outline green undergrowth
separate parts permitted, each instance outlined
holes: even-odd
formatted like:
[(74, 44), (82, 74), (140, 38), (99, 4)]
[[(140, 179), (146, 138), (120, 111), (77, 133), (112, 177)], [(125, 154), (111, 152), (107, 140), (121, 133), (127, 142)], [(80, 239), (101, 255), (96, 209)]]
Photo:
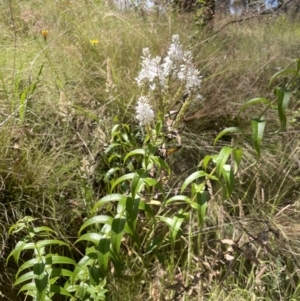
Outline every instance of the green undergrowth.
[[(194, 28), (191, 15), (156, 14), (137, 11), (119, 11), (106, 1), (60, 1), (10, 1), (1, 3), (0, 92), (0, 236), (0, 291), (5, 299), (24, 300), (24, 294), (37, 288), (36, 300), (87, 300), (98, 290), (97, 300), (231, 300), (299, 300), (299, 182), (299, 65), (299, 20), (291, 20), (286, 16), (268, 16), (231, 24), (218, 31), (228, 20), (223, 16), (216, 16), (214, 32), (199, 32)], [(173, 34), (178, 34), (185, 49), (191, 50), (196, 68), (200, 70), (202, 78), (200, 97), (192, 99), (176, 129), (176, 138), (169, 139), (165, 117), (160, 115), (150, 135), (140, 129), (135, 118), (134, 108), (141, 92), (135, 79), (140, 71), (142, 49), (148, 46), (152, 55), (165, 57)], [(160, 108), (161, 94), (156, 93), (151, 104), (156, 113)], [(177, 87), (170, 85), (169, 96), (175, 99)], [(7, 290), (4, 284), (16, 282), (15, 290)], [(56, 292), (59, 286), (68, 290), (61, 295)], [(17, 291), (25, 284), (29, 286), (17, 296)], [(28, 278), (22, 282), (19, 277), (26, 272)], [(27, 267), (16, 275), (20, 266), (25, 263)], [(155, 169), (149, 164), (152, 159), (156, 164)], [(110, 201), (104, 198), (117, 193)], [(182, 110), (174, 106), (167, 110)], [(83, 290), (88, 282), (88, 292)]]

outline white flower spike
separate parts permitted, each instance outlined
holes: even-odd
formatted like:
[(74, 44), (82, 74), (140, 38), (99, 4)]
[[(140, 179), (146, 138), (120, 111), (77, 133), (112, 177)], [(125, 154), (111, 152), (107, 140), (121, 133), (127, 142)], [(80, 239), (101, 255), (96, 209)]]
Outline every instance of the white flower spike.
[(157, 87), (156, 86), (154, 82), (155, 79), (160, 77), (162, 72), (161, 69), (160, 62), (161, 64), (161, 57), (159, 56), (152, 58), (148, 47), (143, 49), (142, 64), (141, 62), (142, 68), (138, 76), (136, 79), (138, 86), (141, 86), (144, 82), (145, 80), (149, 82), (150, 86), (150, 89), (153, 90)]
[(201, 88), (200, 87), (202, 80), (202, 76), (200, 76), (200, 71), (194, 68), (194, 66), (192, 62), (192, 54), (189, 50), (184, 53), (184, 59), (183, 57), (184, 64), (181, 65), (177, 76), (181, 81), (186, 83), (186, 90), (189, 91), (194, 89)]
[(139, 122), (141, 126), (145, 126), (151, 123), (154, 119), (154, 112), (152, 108), (148, 103), (147, 99), (145, 96), (141, 96), (138, 100), (137, 105), (135, 108), (136, 112), (136, 118)]

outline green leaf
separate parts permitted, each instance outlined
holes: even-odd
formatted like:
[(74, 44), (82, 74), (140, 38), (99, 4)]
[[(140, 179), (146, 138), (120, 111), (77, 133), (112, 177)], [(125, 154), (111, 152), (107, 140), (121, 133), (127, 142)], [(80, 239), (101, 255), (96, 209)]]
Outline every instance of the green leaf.
[(274, 80), (279, 77), (284, 75), (284, 76), (292, 74), (291, 75), (297, 76), (297, 70), (293, 69), (285, 69), (280, 71), (279, 71), (272, 76), (269, 82), (269, 85), (268, 86), (270, 87)]
[(33, 271), (35, 275), (40, 275), (44, 273), (45, 269), (45, 264), (42, 262), (38, 262), (34, 264), (33, 267)]
[(170, 198), (166, 201), (166, 205), (167, 204), (175, 202), (181, 201), (185, 202), (189, 204), (191, 203), (191, 199), (189, 197), (182, 195), (177, 195), (175, 196)]
[(46, 232), (50, 232), (55, 233), (55, 231), (49, 227), (45, 226), (40, 226), (42, 227), (36, 227), (34, 228), (34, 232), (37, 233), (45, 231)]
[(197, 171), (193, 173), (187, 178), (186, 179), (182, 185), (181, 190), (181, 195), (183, 192), (186, 188), (186, 187), (197, 179), (201, 177), (206, 177), (207, 175), (207, 173), (201, 170), (199, 171)]
[(148, 142), (147, 147), (149, 151), (150, 155), (155, 156), (153, 155), (157, 154), (158, 150), (158, 147), (157, 146), (150, 143), (149, 144)]
[[(65, 242), (58, 240), (42, 240), (35, 243), (29, 242), (31, 243), (18, 242), (17, 246), (16, 247), (13, 251), (13, 253), (15, 260), (18, 259), (19, 255), (22, 250), (35, 249), (40, 249), (50, 245), (63, 245), (68, 247), (68, 246)], [(11, 255), (10, 253), (9, 257)]]
[(47, 254), (45, 257), (47, 266), (49, 264), (62, 264), (75, 265), (77, 264), (75, 260), (71, 258), (64, 256), (57, 255), (51, 254)]
[(155, 156), (151, 156), (150, 159), (151, 160), (160, 168), (163, 168), (166, 172), (167, 170), (168, 175), (170, 175), (171, 171), (170, 167), (169, 166), (161, 157)]
[(89, 301), (90, 300), (92, 300), (103, 301), (107, 299), (105, 295), (105, 294), (107, 291), (107, 290), (103, 288), (104, 286), (103, 284), (101, 287), (97, 286), (87, 286), (87, 291), (90, 295)]
[(97, 233), (87, 233), (82, 235), (76, 240), (75, 244), (81, 241), (89, 241), (97, 245), (99, 241), (99, 240), (104, 236)]
[[(108, 163), (109, 165), (114, 164), (111, 162), (115, 159), (120, 159), (122, 156), (121, 155), (117, 153), (114, 153), (110, 155), (108, 159)], [(108, 172), (109, 174), (108, 173), (105, 177), (107, 180), (110, 176), (110, 173), (115, 172), (118, 169), (116, 168), (112, 168), (112, 171), (109, 170)], [(118, 151), (117, 149), (116, 151)]]
[(143, 169), (141, 169), (137, 171), (134, 176), (131, 183), (131, 194), (133, 199), (135, 199), (136, 196), (139, 192), (143, 186), (144, 184), (144, 179), (147, 177), (148, 173)]
[(128, 174), (127, 174), (119, 178), (114, 181), (111, 188), (111, 193), (115, 187), (121, 183), (128, 180), (132, 180), (135, 175), (135, 173), (130, 173)]
[(119, 254), (120, 248), (125, 226), (126, 220), (125, 218), (114, 218), (112, 225), (111, 241), (112, 247), (113, 249), (116, 254)]
[(20, 255), (21, 251), (23, 250), (25, 245), (26, 245), (27, 241), (25, 238), (24, 240), (20, 240), (12, 251), (11, 251), (6, 260), (7, 263), (8, 261), (9, 260), (12, 255), (13, 257), (15, 262), (18, 263), (18, 262)]
[(27, 228), (30, 223), (36, 220), (38, 220), (38, 218), (34, 218), (30, 216), (25, 216), (25, 217), (21, 219), (15, 224), (10, 227), (9, 232), (8, 230), (9, 236), (12, 233), (16, 233), (20, 231), (25, 228)]
[(16, 280), (14, 283), (14, 286), (18, 285), (24, 282), (30, 280), (34, 280), (32, 279), (36, 278), (36, 274), (35, 276), (33, 271), (29, 271), (18, 278)]
[(196, 194), (197, 211), (198, 215), (198, 224), (200, 228), (202, 227), (206, 214), (207, 207), (208, 201), (208, 192), (206, 191), (198, 191)]
[(23, 285), (19, 291), (19, 293), (23, 291), (28, 291), (26, 292), (31, 291), (36, 291), (36, 287), (34, 282), (29, 282), (31, 283), (25, 284), (24, 287)]
[[(92, 261), (88, 256), (84, 256), (86, 257), (83, 257), (75, 268), (70, 279), (69, 278), (70, 283), (74, 283), (78, 281), (78, 280), (85, 279), (88, 277), (88, 271), (87, 267), (89, 264), (93, 264), (95, 262), (94, 258)], [(70, 292), (70, 286), (65, 285), (65, 286)]]
[[(77, 264), (76, 261), (68, 257), (58, 255), (48, 254), (45, 257), (45, 265), (60, 264), (75, 265)], [(33, 258), (23, 263), (19, 269), (16, 275), (16, 278), (18, 278), (19, 273), (28, 268), (30, 268), (34, 266), (34, 264), (39, 262), (39, 259), (37, 258)]]
[(179, 231), (181, 230), (181, 227), (182, 223), (186, 217), (186, 215), (181, 214), (181, 211), (171, 218), (167, 217), (160, 217), (160, 219), (166, 223), (169, 226), (171, 234), (172, 244), (174, 244)]
[(98, 249), (97, 250), (102, 254), (108, 254), (110, 249), (111, 239), (109, 238), (101, 238), (99, 241), (98, 245)]
[(45, 290), (46, 290), (48, 283), (48, 276), (46, 273), (41, 279), (37, 278), (34, 279), (35, 283), (37, 289), (40, 294)]
[(154, 186), (158, 183), (158, 181), (152, 178), (148, 177), (143, 179), (145, 180), (144, 181), (149, 187)]
[(120, 124), (117, 124), (113, 126), (111, 132), (111, 136), (113, 136), (117, 133), (119, 133), (118, 128), (119, 130)]
[(28, 268), (34, 267), (32, 266), (40, 260), (38, 258), (34, 258), (29, 260), (25, 262), (24, 262), (18, 270), (15, 276), (17, 279), (19, 274), (19, 273)]
[(252, 139), (254, 147), (255, 150), (257, 155), (257, 159), (261, 158), (260, 157), (261, 149), (261, 144), (264, 132), (265, 126), (265, 121), (262, 119), (252, 118), (251, 124), (252, 132)]
[(213, 159), (211, 155), (206, 155), (203, 160), (202, 163), (204, 169), (206, 170), (209, 163), (212, 159)]
[(156, 129), (156, 137), (159, 137), (160, 136), (163, 124), (161, 120), (159, 120), (161, 119), (157, 120), (156, 126), (155, 131)]
[(98, 261), (101, 277), (105, 277), (107, 274), (108, 263), (110, 247), (111, 243), (111, 239), (109, 238), (103, 238), (99, 241), (98, 248)]
[(223, 170), (224, 166), (226, 163), (229, 157), (232, 153), (234, 150), (233, 148), (226, 146), (224, 146), (221, 150), (216, 159), (216, 170), (219, 178)]
[(55, 239), (53, 240), (42, 240), (37, 242), (36, 245), (37, 248), (40, 249), (46, 246), (55, 245), (61, 245), (69, 247), (70, 246), (66, 243), (60, 240)]
[(85, 300), (87, 299), (88, 301), (92, 301), (88, 299), (87, 296), (87, 287), (83, 281), (81, 281), (79, 285), (78, 296), (80, 301), (81, 300)]
[(227, 128), (220, 132), (217, 136), (214, 141), (214, 145), (216, 145), (217, 141), (222, 137), (227, 134), (234, 133), (239, 133), (243, 134), (243, 133), (242, 129), (241, 129), (237, 127), (230, 127), (228, 128)]
[(239, 149), (234, 149), (232, 153), (233, 154), (234, 166), (234, 175), (237, 172), (239, 167), (242, 160), (242, 156), (243, 152), (242, 149), (237, 148)]
[(140, 198), (133, 199), (132, 197), (128, 197), (126, 201), (126, 221), (128, 225), (130, 230), (131, 230), (130, 233), (131, 234), (133, 235), (135, 231), (136, 221), (139, 207), (140, 199)]
[(103, 180), (104, 180), (105, 183), (109, 183), (110, 180), (115, 173), (118, 173), (116, 172), (120, 170), (120, 168), (118, 167), (112, 167), (114, 168), (110, 168), (106, 173)]
[(259, 98), (254, 98), (248, 101), (240, 108), (240, 112), (241, 112), (247, 108), (249, 106), (260, 103), (264, 103), (270, 106), (271, 106), (271, 102), (267, 99), (266, 98), (258, 97)]
[(281, 88), (277, 88), (276, 91), (277, 99), (278, 113), (281, 126), (279, 130), (275, 133), (277, 133), (284, 130), (286, 127), (286, 116), (285, 112), (289, 102), (292, 95), (292, 91), (290, 90), (285, 89)]
[(79, 230), (79, 234), (86, 228), (93, 225), (98, 224), (107, 224), (111, 225), (113, 220), (114, 219), (110, 216), (106, 215), (97, 215), (99, 216), (95, 216), (85, 221), (84, 223)]
[(65, 289), (55, 284), (51, 284), (53, 285), (50, 285), (50, 291), (51, 293), (55, 293), (61, 295), (67, 296), (73, 298), (73, 296)]
[(126, 196), (119, 194), (110, 194), (102, 198), (97, 202), (93, 208), (93, 212), (94, 212), (105, 203), (108, 202), (120, 201), (126, 199)]
[(135, 156), (140, 155), (145, 156), (145, 150), (143, 149), (136, 149), (132, 151), (127, 154), (124, 159), (124, 164), (128, 158), (132, 156)]
[(99, 284), (101, 275), (99, 268), (95, 266), (91, 266), (90, 268), (89, 266), (89, 280), (91, 285), (93, 286), (97, 286)]
[(57, 277), (72, 277), (73, 273), (73, 272), (67, 269), (59, 268), (54, 268), (51, 270), (50, 279)]
[(234, 187), (234, 175), (231, 167), (229, 164), (225, 164), (222, 173), (225, 184), (225, 194), (226, 198), (229, 198), (233, 191)]
[(105, 150), (104, 152), (107, 156), (110, 152), (111, 151), (115, 148), (117, 148), (122, 145), (119, 143), (111, 143)]

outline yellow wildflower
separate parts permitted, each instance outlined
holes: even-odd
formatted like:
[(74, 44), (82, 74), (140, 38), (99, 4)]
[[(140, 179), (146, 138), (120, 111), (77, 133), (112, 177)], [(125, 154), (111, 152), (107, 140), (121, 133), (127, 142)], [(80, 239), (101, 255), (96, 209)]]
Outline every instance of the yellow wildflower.
[(94, 46), (99, 43), (99, 40), (97, 39), (92, 39), (91, 38), (90, 43)]
[(41, 32), (43, 37), (44, 37), (45, 42), (46, 42), (48, 34), (48, 30), (47, 29), (43, 29)]

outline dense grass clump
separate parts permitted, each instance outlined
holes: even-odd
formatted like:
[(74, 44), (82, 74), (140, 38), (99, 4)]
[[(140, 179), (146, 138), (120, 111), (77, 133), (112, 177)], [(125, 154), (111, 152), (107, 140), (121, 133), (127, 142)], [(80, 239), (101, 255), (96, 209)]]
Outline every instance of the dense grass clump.
[[(94, 1), (10, 1), (0, 4), (1, 27), (0, 67), (0, 232), (0, 291), (4, 299), (24, 300), (26, 294), (34, 300), (297, 300), (299, 296), (299, 159), (299, 49), (299, 20), (291, 20), (285, 15), (271, 15), (229, 25), (218, 31), (229, 19), (223, 15), (215, 17), (214, 31), (199, 31), (193, 24), (193, 15), (185, 14), (118, 10), (110, 2)], [(168, 57), (173, 36), (178, 34), (183, 51), (191, 51), (188, 64), (201, 80), (186, 93), (185, 80), (168, 76), (168, 88), (162, 88), (159, 81), (145, 82), (139, 86), (137, 80), (145, 56), (143, 49), (148, 47), (152, 59), (160, 55), (159, 65)], [(141, 96), (147, 97), (156, 118), (146, 124), (136, 118), (136, 105)], [(178, 73), (187, 61), (183, 60), (177, 67)]]

